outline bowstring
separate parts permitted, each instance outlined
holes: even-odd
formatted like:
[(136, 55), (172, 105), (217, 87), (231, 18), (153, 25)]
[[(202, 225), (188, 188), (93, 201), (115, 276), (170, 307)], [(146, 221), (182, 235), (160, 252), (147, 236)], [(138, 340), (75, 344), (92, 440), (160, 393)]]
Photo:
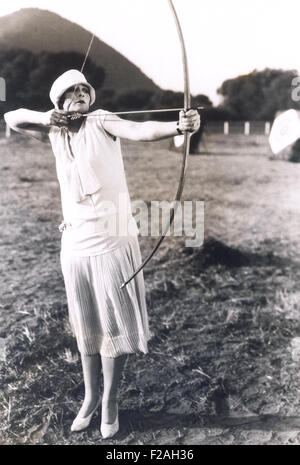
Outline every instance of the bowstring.
[[(86, 64), (87, 59), (91, 49), (95, 36), (95, 35), (93, 32), (91, 39), (86, 53), (81, 67), (80, 72), (83, 73), (84, 68)], [(75, 96), (76, 86), (74, 86), (73, 94), (72, 95), (71, 100), (73, 100), (74, 94)]]
[(84, 60), (80, 70), (81, 73), (83, 73), (84, 68), (89, 54), (95, 37), (95, 34), (92, 34), (92, 37), (89, 44)]

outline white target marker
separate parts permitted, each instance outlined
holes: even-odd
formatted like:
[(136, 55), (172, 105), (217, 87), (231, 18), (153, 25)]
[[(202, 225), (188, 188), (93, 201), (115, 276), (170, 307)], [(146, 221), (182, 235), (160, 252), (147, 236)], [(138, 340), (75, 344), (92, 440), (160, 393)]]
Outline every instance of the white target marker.
[(300, 136), (300, 125), (299, 112), (295, 110), (291, 109), (280, 114), (274, 121), (269, 138), (269, 142), (272, 150), (274, 154), (276, 154), (296, 141)]
[(174, 144), (176, 148), (177, 148), (181, 147), (184, 143), (184, 135), (179, 135), (174, 137)]

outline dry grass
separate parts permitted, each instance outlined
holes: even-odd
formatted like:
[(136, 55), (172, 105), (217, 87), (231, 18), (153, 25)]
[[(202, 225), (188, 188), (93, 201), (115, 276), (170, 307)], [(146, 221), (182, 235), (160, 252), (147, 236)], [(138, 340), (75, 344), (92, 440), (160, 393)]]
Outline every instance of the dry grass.
[[(3, 220), (1, 245), (1, 358), (0, 362), (1, 392), (1, 444), (300, 444), (299, 368), (299, 302), (300, 189), (299, 184), (300, 166), (282, 161), (270, 161), (265, 138), (206, 136), (206, 147), (211, 153), (191, 157), (184, 195), (186, 199), (205, 200), (205, 225), (206, 241), (202, 249), (186, 249), (179, 238), (167, 238), (157, 255), (145, 270), (148, 305), (153, 336), (149, 356), (133, 355), (129, 357), (120, 392), (121, 431), (113, 441), (102, 441), (99, 432), (99, 415), (94, 418), (89, 429), (76, 435), (70, 433), (70, 426), (83, 398), (83, 386), (80, 363), (75, 342), (69, 330), (66, 301), (59, 263), (59, 233), (56, 227), (60, 221), (59, 190), (55, 175), (54, 159), (48, 147), (20, 137), (0, 142), (1, 215)], [(171, 200), (179, 170), (180, 154), (169, 151), (168, 142), (152, 144), (124, 144), (125, 163), (132, 199), (153, 200)], [(154, 243), (150, 238), (141, 238), (142, 253), (146, 254)]]

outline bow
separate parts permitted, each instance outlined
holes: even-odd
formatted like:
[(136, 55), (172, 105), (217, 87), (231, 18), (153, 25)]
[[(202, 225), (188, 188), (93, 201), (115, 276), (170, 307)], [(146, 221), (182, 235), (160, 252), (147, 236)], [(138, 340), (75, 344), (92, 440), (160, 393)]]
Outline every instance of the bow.
[[(175, 198), (175, 206), (171, 212), (169, 225), (166, 227), (157, 243), (151, 252), (137, 269), (120, 287), (121, 289), (125, 287), (145, 266), (149, 262), (160, 246), (171, 226), (173, 222), (181, 197), (184, 185), (185, 175), (187, 167), (188, 158), (190, 147), (190, 140), (191, 134), (185, 130), (184, 138), (183, 153), (183, 157), (179, 182)], [(190, 86), (187, 55), (182, 31), (177, 13), (173, 4), (172, 0), (168, 0), (169, 5), (175, 22), (181, 46), (184, 78), (184, 111), (188, 111), (190, 109), (191, 105)]]
[[(172, 208), (169, 223), (163, 232), (160, 238), (151, 252), (142, 263), (125, 282), (122, 283), (120, 287), (122, 289), (143, 269), (157, 251), (168, 232), (172, 224), (182, 195), (184, 184), (190, 147), (190, 140), (191, 134), (186, 130), (184, 134), (183, 155), (179, 182), (174, 202), (175, 206)], [(182, 58), (184, 79), (184, 107), (183, 109), (186, 113), (191, 107), (191, 101), (190, 88), (188, 64), (187, 55), (182, 31), (178, 16), (172, 0), (168, 0), (169, 6), (174, 19), (181, 47)], [(163, 109), (161, 110), (150, 110), (135, 112), (119, 112), (116, 114), (142, 113), (149, 112), (172, 111), (176, 109)], [(93, 35), (86, 54), (80, 71), (83, 72), (84, 67), (95, 36)], [(180, 108), (175, 110), (181, 110)]]

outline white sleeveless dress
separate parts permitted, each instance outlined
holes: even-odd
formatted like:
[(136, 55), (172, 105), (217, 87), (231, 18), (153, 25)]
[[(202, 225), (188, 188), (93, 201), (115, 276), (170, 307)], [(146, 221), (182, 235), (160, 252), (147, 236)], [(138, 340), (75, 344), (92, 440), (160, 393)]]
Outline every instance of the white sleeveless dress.
[(62, 206), (64, 221), (62, 226), (61, 261), (67, 296), (71, 328), (76, 338), (79, 351), (85, 355), (99, 354), (106, 357), (117, 357), (123, 354), (139, 352), (148, 353), (147, 343), (151, 336), (149, 329), (145, 297), (144, 281), (142, 272), (124, 288), (120, 289), (121, 285), (141, 263), (141, 257), (137, 236), (138, 230), (131, 212), (129, 195), (125, 175), (121, 150), (120, 140), (113, 137), (104, 130), (104, 118), (102, 110), (98, 110), (92, 113), (101, 117), (85, 118), (78, 133), (71, 137), (65, 128), (52, 127), (49, 136), (56, 161), (57, 174), (60, 185)]

